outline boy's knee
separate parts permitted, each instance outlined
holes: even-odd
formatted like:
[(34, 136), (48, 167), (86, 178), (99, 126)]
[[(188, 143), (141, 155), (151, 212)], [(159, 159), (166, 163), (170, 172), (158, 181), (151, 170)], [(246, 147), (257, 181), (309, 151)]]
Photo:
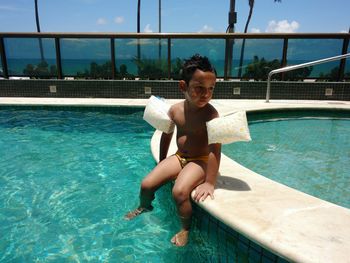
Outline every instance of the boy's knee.
[(146, 191), (153, 191), (154, 187), (151, 181), (146, 178), (142, 180), (141, 185), (141, 190)]
[(172, 190), (172, 193), (173, 197), (177, 203), (181, 203), (185, 201), (190, 198), (189, 197), (190, 193), (186, 191), (182, 188), (174, 186)]

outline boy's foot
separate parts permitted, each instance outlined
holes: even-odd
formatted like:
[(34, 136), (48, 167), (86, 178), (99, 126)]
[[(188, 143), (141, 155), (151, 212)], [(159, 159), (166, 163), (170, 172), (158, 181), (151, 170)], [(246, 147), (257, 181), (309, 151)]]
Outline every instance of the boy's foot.
[(130, 220), (139, 215), (142, 213), (147, 212), (149, 212), (153, 210), (153, 208), (151, 205), (149, 208), (145, 208), (141, 207), (137, 208), (134, 210), (127, 213), (124, 217), (125, 220)]
[(188, 243), (189, 231), (187, 230), (181, 230), (181, 231), (174, 235), (172, 239), (171, 238), (171, 242), (175, 245), (180, 247), (184, 246)]

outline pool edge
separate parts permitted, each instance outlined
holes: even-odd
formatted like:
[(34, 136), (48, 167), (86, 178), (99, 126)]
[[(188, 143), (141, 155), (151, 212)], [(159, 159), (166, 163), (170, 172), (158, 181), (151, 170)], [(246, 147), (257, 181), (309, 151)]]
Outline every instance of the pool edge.
[[(233, 191), (220, 188), (220, 184), (234, 187), (231, 179), (221, 182), (219, 176), (214, 200), (208, 200), (198, 205), (219, 220), (256, 243), (288, 261), (297, 262), (350, 262), (347, 257), (350, 244), (350, 209), (345, 208), (309, 195), (296, 190), (271, 180), (244, 167), (227, 157), (223, 154), (219, 172), (222, 178), (232, 178), (245, 182), (253, 191)], [(266, 111), (280, 109), (327, 109), (350, 110), (350, 105), (347, 103), (334, 105), (320, 102), (315, 105), (303, 103), (299, 104), (294, 102), (289, 104), (281, 103), (281, 105), (273, 104), (267, 104), (262, 106), (252, 105), (238, 108), (226, 107), (219, 108), (219, 113), (223, 115), (241, 109), (249, 111)], [(151, 147), (154, 158), (158, 161), (158, 149), (160, 132), (156, 131), (152, 139)], [(173, 140), (169, 153), (176, 150)]]

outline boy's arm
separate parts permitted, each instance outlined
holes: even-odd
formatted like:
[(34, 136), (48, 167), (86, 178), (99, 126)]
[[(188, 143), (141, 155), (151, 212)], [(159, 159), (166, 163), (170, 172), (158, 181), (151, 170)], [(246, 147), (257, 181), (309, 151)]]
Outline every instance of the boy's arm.
[[(173, 132), (169, 133), (168, 134), (163, 132), (161, 136), (160, 142), (159, 157), (159, 162), (160, 162), (165, 159), (166, 159), (169, 148), (173, 134)], [(171, 120), (172, 122), (173, 120), (174, 110), (174, 106), (171, 106), (168, 112), (168, 115)], [(175, 125), (174, 122), (173, 125)]]
[(161, 136), (160, 143), (159, 158), (159, 162), (160, 162), (166, 158), (167, 156), (168, 151), (173, 134), (174, 133), (171, 133), (167, 134), (163, 132)]
[(203, 201), (209, 196), (213, 199), (214, 197), (213, 192), (214, 194), (214, 188), (216, 183), (216, 179), (218, 174), (220, 162), (221, 154), (221, 144), (213, 144), (209, 145), (209, 155), (206, 173), (206, 178), (204, 182), (195, 188), (194, 200), (198, 202)]

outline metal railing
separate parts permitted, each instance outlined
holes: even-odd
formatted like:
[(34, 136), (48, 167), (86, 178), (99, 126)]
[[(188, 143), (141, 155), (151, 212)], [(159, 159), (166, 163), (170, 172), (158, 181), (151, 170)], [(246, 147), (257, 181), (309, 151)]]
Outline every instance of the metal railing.
[(271, 83), (271, 79), (272, 75), (276, 74), (290, 71), (294, 70), (311, 66), (320, 64), (333, 61), (344, 59), (348, 57), (350, 57), (350, 53), (347, 53), (347, 54), (336, 56), (318, 60), (291, 66), (284, 67), (270, 71), (268, 75), (267, 84), (266, 98), (266, 102), (269, 102), (270, 97)]

